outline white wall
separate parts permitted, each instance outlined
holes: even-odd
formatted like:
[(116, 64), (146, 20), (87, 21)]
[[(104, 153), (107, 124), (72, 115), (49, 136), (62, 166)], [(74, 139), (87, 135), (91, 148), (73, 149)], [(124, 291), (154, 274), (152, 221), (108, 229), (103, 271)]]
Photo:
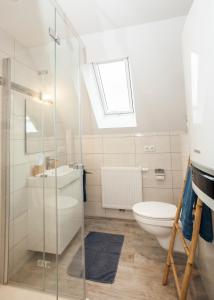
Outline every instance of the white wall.
[(126, 129), (100, 130), (98, 129), (85, 91), (83, 95), (84, 101), (84, 110), (83, 114), (84, 128), (84, 133), (89, 134), (95, 133), (148, 132), (159, 132), (171, 130), (185, 130), (185, 113), (184, 88), (182, 62), (181, 37), (185, 17), (171, 19), (137, 26), (128, 27), (101, 33), (90, 34), (82, 37), (86, 47), (88, 63), (124, 57), (128, 56), (130, 60), (136, 105), (137, 123), (137, 128), (131, 129)]
[[(192, 113), (193, 108), (192, 103), (191, 66), (191, 55), (193, 52), (199, 55), (199, 68), (198, 79), (196, 83), (196, 88), (198, 85), (198, 101), (195, 106), (197, 117), (201, 115), (203, 122), (208, 121), (212, 125), (213, 115), (209, 113), (210, 107), (208, 101), (209, 97), (213, 95), (213, 68), (214, 54), (213, 50), (214, 6), (214, 0), (195, 0), (187, 19), (184, 29), (184, 34), (183, 39), (184, 43), (184, 62), (185, 74), (186, 94), (188, 110), (188, 118), (190, 121), (190, 140), (191, 148), (200, 148), (202, 141), (203, 141), (205, 147), (202, 151), (204, 150), (206, 159), (204, 160), (208, 162), (207, 158), (209, 153), (206, 149), (212, 149), (213, 128), (207, 127), (205, 133), (200, 122), (191, 122), (194, 116)], [(208, 243), (200, 238), (199, 243), (199, 264), (203, 281), (210, 299), (213, 299), (214, 295), (214, 243)], [(214, 153), (210, 151), (212, 159)], [(207, 168), (211, 168), (211, 166), (207, 164)], [(211, 98), (210, 105), (213, 103)], [(214, 212), (213, 214), (213, 221), (214, 219)], [(209, 118), (210, 114), (211, 121)]]

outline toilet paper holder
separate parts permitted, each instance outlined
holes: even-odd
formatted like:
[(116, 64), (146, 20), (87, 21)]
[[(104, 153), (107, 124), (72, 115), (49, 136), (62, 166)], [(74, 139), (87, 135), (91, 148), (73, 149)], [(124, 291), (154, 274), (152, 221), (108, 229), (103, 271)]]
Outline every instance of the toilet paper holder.
[(155, 168), (155, 174), (156, 180), (160, 181), (164, 181), (165, 179), (165, 170), (161, 168), (157, 168), (156, 170)]
[(165, 175), (165, 170), (161, 168), (157, 168), (156, 170), (155, 168), (155, 174), (158, 175)]

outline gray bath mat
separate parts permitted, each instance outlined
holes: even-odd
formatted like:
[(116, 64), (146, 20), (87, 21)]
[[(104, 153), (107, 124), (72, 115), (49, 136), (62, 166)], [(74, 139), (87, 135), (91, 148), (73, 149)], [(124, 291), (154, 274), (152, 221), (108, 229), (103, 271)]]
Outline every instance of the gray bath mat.
[[(121, 251), (124, 239), (123, 235), (112, 234), (97, 232), (90, 232), (85, 239), (85, 251), (86, 273), (86, 279), (89, 280), (104, 283), (113, 283), (115, 279)], [(79, 249), (74, 258), (69, 266), (67, 271), (70, 276), (77, 277), (82, 277), (82, 272), (79, 268), (81, 265), (81, 249)]]

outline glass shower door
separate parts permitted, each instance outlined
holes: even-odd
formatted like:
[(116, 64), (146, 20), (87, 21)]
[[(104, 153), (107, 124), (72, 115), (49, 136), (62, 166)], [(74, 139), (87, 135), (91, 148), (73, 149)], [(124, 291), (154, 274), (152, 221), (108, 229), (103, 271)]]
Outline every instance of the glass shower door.
[[(2, 114), (9, 130), (2, 130), (3, 145), (4, 179), (5, 193), (4, 197), (5, 227), (4, 233), (6, 239), (4, 247), (6, 255), (4, 261), (9, 257), (8, 264), (4, 269), (6, 274), (3, 282), (49, 293), (58, 299), (59, 295), (71, 299), (85, 299), (84, 277), (83, 224), (83, 205), (81, 151), (80, 120), (80, 88), (79, 79), (80, 57), (81, 48), (79, 38), (71, 31), (70, 24), (58, 8), (54, 6), (55, 1), (31, 0), (17, 1), (13, 6), (9, 1), (2, 0), (1, 3), (8, 14), (8, 28), (14, 31), (12, 35), (7, 36), (11, 49), (7, 54), (4, 49), (2, 58), (1, 50), (2, 44), (0, 40), (0, 56), (3, 60), (0, 70), (0, 83), (4, 110)], [(18, 31), (9, 26), (15, 11)], [(27, 14), (27, 18), (23, 21), (23, 12)], [(18, 26), (24, 22), (24, 26)]]
[[(10, 203), (9, 216), (9, 253), (8, 282), (14, 284), (57, 294), (57, 244), (56, 209), (57, 205), (55, 163), (56, 162), (55, 123), (55, 40), (50, 36), (49, 31), (55, 28), (55, 8), (50, 1), (41, 1), (29, 0), (19, 2), (16, 7), (17, 21), (21, 19), (21, 12), (25, 11), (30, 17), (25, 19), (25, 26), (20, 29), (20, 34), (10, 41), (14, 44), (14, 51), (9, 58), (11, 62), (10, 75), (11, 79), (10, 88), (10, 104), (10, 130), (9, 145), (10, 149), (9, 184), (10, 188), (9, 195)], [(28, 28), (29, 35), (26, 35), (25, 28)], [(52, 168), (52, 173), (46, 173)]]
[(56, 101), (55, 105), (56, 117), (56, 128), (57, 158), (58, 164), (67, 170), (70, 175), (70, 180), (64, 184), (59, 183), (60, 172), (60, 168), (57, 169), (58, 183), (57, 194), (58, 216), (58, 290), (58, 295), (78, 300), (85, 299), (84, 274), (83, 231), (83, 212), (82, 169), (81, 159), (80, 130), (80, 60), (81, 46), (78, 38), (65, 21), (62, 15), (56, 11), (56, 32), (60, 42), (56, 44)]

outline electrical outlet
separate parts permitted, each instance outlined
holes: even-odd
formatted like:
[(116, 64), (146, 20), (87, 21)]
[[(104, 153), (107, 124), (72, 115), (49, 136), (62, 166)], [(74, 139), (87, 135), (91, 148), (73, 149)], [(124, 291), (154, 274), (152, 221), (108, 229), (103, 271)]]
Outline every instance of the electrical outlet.
[(149, 149), (149, 145), (145, 145), (144, 148), (144, 152), (149, 152), (150, 150)]
[(149, 152), (155, 152), (155, 145), (150, 145), (149, 148)]

